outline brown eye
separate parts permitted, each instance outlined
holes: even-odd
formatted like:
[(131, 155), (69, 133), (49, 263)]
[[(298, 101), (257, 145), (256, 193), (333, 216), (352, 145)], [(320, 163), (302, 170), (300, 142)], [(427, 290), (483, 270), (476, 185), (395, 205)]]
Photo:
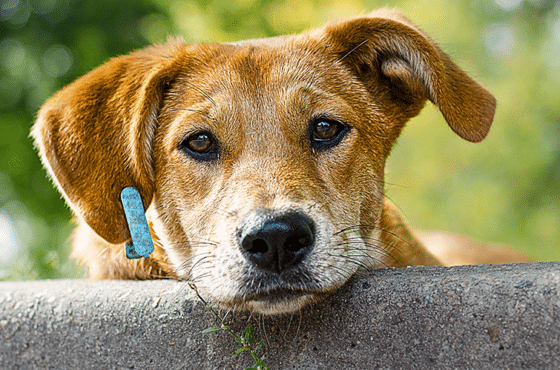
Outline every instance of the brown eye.
[(310, 125), (310, 141), (313, 148), (317, 150), (324, 150), (329, 149), (339, 144), (345, 135), (350, 129), (347, 125), (332, 119), (319, 118), (311, 120)]
[(205, 133), (201, 133), (190, 136), (187, 140), (187, 145), (189, 149), (195, 152), (200, 153), (204, 153), (209, 151), (213, 146), (213, 141), (209, 135)]
[(185, 139), (180, 144), (178, 148), (182, 150), (194, 159), (200, 161), (210, 161), (218, 159), (219, 153), (219, 148), (217, 143), (211, 133), (203, 131), (192, 134)]
[(319, 140), (328, 140), (332, 139), (336, 135), (338, 131), (338, 127), (337, 123), (324, 121), (320, 121), (315, 124), (314, 134), (313, 132), (314, 139)]

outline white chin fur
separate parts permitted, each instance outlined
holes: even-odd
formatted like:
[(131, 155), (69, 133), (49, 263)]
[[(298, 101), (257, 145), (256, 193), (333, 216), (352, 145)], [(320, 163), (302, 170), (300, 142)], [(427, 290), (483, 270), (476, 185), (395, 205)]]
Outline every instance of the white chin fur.
[(273, 303), (268, 302), (264, 301), (247, 301), (243, 306), (235, 308), (240, 311), (248, 311), (262, 314), (267, 315), (278, 315), (282, 314), (293, 313), (301, 309), (305, 306), (314, 301), (314, 295), (308, 294), (285, 302)]

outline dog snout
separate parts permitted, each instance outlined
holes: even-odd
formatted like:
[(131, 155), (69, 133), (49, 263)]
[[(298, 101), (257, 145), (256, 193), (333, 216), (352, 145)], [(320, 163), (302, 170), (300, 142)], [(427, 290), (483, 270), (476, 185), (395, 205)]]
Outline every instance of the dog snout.
[(299, 264), (312, 249), (315, 241), (315, 229), (314, 222), (306, 215), (298, 211), (280, 212), (265, 210), (254, 210), (247, 215), (238, 230), (238, 240), (244, 254), (252, 264), (263, 270), (279, 273)]

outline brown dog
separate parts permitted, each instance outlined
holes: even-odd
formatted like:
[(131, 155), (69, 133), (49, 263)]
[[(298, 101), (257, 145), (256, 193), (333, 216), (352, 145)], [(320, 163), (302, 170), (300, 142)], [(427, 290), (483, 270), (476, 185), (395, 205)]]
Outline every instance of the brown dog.
[[(465, 139), (476, 143), (488, 135), (496, 105), (492, 95), (463, 72), (428, 36), (397, 11), (384, 9), (368, 15), (347, 19), (304, 34), (223, 44), (186, 45), (177, 39), (111, 60), (59, 92), (43, 105), (33, 132), (42, 160), (78, 219), (73, 255), (88, 265), (92, 278), (185, 278), (194, 281), (202, 292), (220, 306), (266, 313), (291, 312), (344, 284), (359, 268), (441, 264), (440, 260), (426, 249), (403, 224), (396, 209), (383, 196), (385, 162), (406, 121), (417, 115), (428, 99), (439, 108), (452, 130)], [(149, 259), (127, 260), (122, 246), (130, 237), (118, 193), (126, 186), (134, 186), (142, 195), (156, 250)], [(453, 237), (444, 240), (438, 247), (453, 244)], [(482, 247), (471, 243), (469, 249)]]

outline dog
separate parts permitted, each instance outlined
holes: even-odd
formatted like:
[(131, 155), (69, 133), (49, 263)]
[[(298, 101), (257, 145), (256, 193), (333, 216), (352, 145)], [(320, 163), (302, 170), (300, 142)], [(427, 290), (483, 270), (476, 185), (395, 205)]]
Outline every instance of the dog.
[[(438, 107), (451, 129), (466, 141), (479, 142), (488, 134), (497, 105), (491, 93), (468, 76), (421, 30), (397, 10), (385, 9), (339, 21), (302, 34), (221, 44), (186, 44), (177, 38), (111, 60), (67, 86), (44, 104), (32, 131), (42, 162), (77, 218), (72, 255), (86, 264), (93, 279), (143, 279), (166, 278), (186, 279), (195, 282), (200, 292), (220, 307), (269, 314), (292, 313), (343, 286), (356, 272), (365, 268), (402, 267), (412, 265), (448, 265), (460, 263), (529, 261), (521, 254), (483, 245), (453, 235), (428, 233), (415, 235), (403, 222), (396, 206), (384, 196), (384, 165), (406, 121), (418, 114), (428, 100)], [(123, 246), (131, 237), (118, 194), (130, 185), (141, 194), (155, 250), (149, 258), (134, 260), (126, 259)]]

